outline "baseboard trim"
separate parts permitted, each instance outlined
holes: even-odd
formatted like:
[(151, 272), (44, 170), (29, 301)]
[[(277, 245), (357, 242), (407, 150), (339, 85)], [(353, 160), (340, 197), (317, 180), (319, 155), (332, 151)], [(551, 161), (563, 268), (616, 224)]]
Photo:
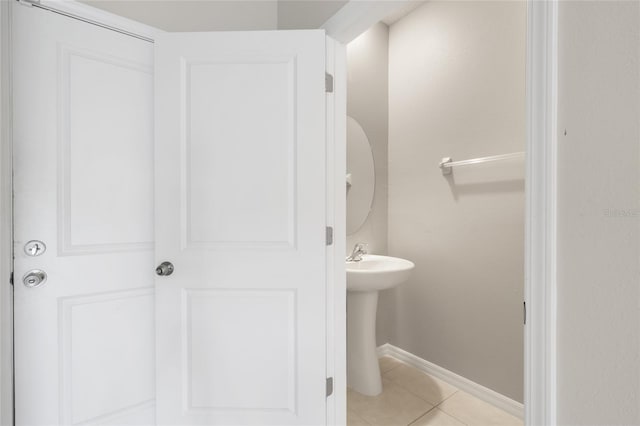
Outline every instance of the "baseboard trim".
[(421, 371), (439, 379), (494, 406), (499, 408), (512, 415), (522, 419), (524, 418), (524, 405), (501, 394), (430, 362), (404, 350), (390, 344), (386, 343), (377, 348), (378, 357), (389, 356), (407, 364)]

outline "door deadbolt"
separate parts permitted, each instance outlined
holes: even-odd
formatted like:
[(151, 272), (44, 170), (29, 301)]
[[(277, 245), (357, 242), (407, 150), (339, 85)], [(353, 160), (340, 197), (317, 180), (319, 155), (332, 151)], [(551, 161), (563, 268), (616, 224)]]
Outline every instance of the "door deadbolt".
[(165, 261), (160, 264), (156, 269), (156, 274), (160, 276), (168, 276), (172, 274), (174, 270), (174, 266), (171, 262)]
[(24, 251), (26, 255), (33, 257), (43, 255), (46, 250), (46, 245), (42, 241), (36, 240), (31, 240), (26, 243), (24, 247)]
[(39, 287), (45, 283), (47, 279), (47, 275), (44, 271), (40, 270), (31, 270), (24, 275), (23, 279), (23, 283), (26, 287), (31, 288)]

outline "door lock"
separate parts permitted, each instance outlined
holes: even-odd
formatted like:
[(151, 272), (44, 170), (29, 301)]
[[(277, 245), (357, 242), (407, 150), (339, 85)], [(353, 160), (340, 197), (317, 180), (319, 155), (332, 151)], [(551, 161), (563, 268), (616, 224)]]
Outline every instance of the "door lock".
[(171, 262), (165, 261), (160, 264), (156, 269), (156, 274), (160, 276), (168, 276), (172, 274), (174, 270), (174, 266)]
[(23, 283), (26, 287), (31, 288), (35, 288), (40, 286), (44, 284), (47, 279), (47, 275), (44, 271), (40, 270), (31, 270), (24, 275), (23, 279)]
[(42, 241), (36, 240), (31, 240), (26, 243), (24, 247), (24, 251), (26, 255), (34, 257), (42, 255), (46, 250), (46, 245)]

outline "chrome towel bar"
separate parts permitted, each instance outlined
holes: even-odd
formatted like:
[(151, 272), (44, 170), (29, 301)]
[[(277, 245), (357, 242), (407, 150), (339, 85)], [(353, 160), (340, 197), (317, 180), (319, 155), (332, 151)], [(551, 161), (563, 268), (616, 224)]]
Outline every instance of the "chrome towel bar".
[(470, 165), (483, 163), (504, 160), (524, 158), (525, 156), (525, 152), (517, 152), (514, 153), (499, 155), (478, 158), (458, 161), (453, 161), (451, 157), (447, 157), (443, 158), (439, 165), (443, 175), (451, 175), (453, 167)]

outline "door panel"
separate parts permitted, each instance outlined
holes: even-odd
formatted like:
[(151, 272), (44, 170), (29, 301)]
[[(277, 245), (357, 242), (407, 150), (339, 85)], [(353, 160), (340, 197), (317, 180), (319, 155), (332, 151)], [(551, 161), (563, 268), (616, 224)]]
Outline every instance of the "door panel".
[[(13, 9), (14, 188), (15, 204), (15, 417), (17, 425), (94, 424), (154, 424), (155, 410), (155, 312), (153, 278), (153, 47), (149, 43), (39, 9), (16, 5)], [(49, 275), (45, 285), (29, 289), (22, 284), (22, 276), (32, 269), (42, 269)], [(44, 241), (48, 249), (39, 257), (28, 256), (23, 249), (28, 240)]]
[[(104, 422), (107, 417), (115, 417), (116, 424), (121, 422), (120, 415), (124, 411), (148, 410), (154, 408), (154, 368), (140, 368), (154, 359), (152, 336), (155, 331), (153, 324), (154, 295), (152, 288), (64, 298), (59, 301), (60, 328), (59, 332), (62, 402), (64, 424)], [(147, 416), (145, 422), (153, 420)]]
[(63, 254), (80, 254), (90, 252), (126, 251), (139, 249), (148, 250), (153, 249), (153, 222), (148, 219), (153, 207), (153, 193), (152, 158), (149, 143), (152, 139), (150, 95), (153, 89), (152, 69), (149, 65), (126, 61), (121, 58), (60, 46), (61, 69), (59, 79), (60, 110), (59, 115), (60, 132), (59, 173), (61, 178), (58, 193), (61, 200), (59, 213)]
[(175, 264), (175, 273), (156, 279), (157, 311), (157, 417), (159, 424), (241, 424), (308, 425), (325, 423), (326, 333), (326, 259), (325, 236), (326, 215), (325, 152), (325, 37), (322, 31), (203, 33), (162, 34), (156, 41), (156, 199), (156, 263), (169, 260)]
[[(226, 63), (185, 61), (185, 110), (188, 135), (183, 141), (187, 156), (183, 169), (187, 172), (186, 227), (187, 247), (250, 247), (260, 245), (292, 247), (294, 242), (295, 177), (293, 167), (295, 163), (295, 80), (294, 58), (258, 57), (254, 54), (226, 59)], [(209, 143), (218, 140), (226, 143)]]
[[(190, 367), (187, 379), (187, 406), (195, 408), (283, 410), (295, 413), (295, 387), (296, 381), (295, 360), (295, 292), (291, 290), (274, 291), (198, 289), (183, 292), (187, 325), (187, 361)], [(252, 361), (256, 354), (268, 361), (268, 367)], [(217, 383), (225, 386), (211, 386)]]

